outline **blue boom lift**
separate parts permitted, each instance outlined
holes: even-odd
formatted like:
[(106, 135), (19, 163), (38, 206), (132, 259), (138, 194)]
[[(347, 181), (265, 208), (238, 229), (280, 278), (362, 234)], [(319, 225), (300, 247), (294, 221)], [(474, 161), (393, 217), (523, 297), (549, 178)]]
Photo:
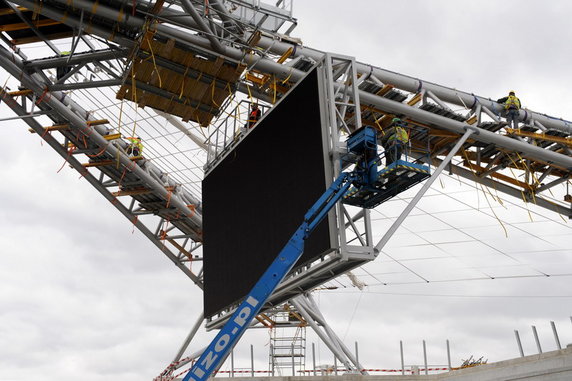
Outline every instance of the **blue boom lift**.
[(399, 160), (378, 172), (379, 158), (377, 150), (377, 133), (372, 127), (364, 127), (353, 133), (347, 140), (348, 157), (357, 158), (354, 170), (350, 172), (343, 172), (309, 210), (304, 217), (304, 221), (291, 237), (286, 245), (252, 289), (234, 313), (192, 367), (183, 380), (206, 381), (223, 362), (270, 296), (303, 253), (305, 241), (316, 227), (341, 198), (344, 203), (360, 207), (372, 208), (406, 189), (423, 180), (429, 176), (429, 167)]

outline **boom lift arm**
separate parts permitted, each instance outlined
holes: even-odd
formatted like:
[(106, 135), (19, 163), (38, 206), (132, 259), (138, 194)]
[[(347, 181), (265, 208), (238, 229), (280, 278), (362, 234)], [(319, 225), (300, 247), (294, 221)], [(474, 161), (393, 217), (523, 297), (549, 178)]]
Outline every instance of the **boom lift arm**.
[(240, 338), (244, 333), (252, 320), (258, 313), (272, 293), (303, 253), (304, 242), (316, 227), (334, 206), (347, 192), (353, 181), (357, 180), (358, 176), (355, 172), (344, 172), (336, 180), (310, 209), (306, 214), (302, 223), (276, 258), (254, 286), (246, 298), (219, 332), (184, 378), (183, 381), (188, 381), (192, 379), (198, 381), (205, 381), (221, 365)]
[(255, 285), (227, 322), (192, 367), (182, 381), (206, 381), (218, 367), (220, 367), (232, 349), (246, 330), (253, 319), (259, 312), (275, 289), (301, 256), (304, 249), (304, 242), (337, 202), (347, 195), (351, 185), (358, 189), (367, 189), (367, 194), (362, 199), (360, 204), (355, 196), (352, 204), (364, 207), (374, 207), (367, 201), (371, 196), (383, 193), (386, 189), (380, 188), (378, 179), (381, 172), (377, 172), (377, 133), (370, 127), (366, 127), (357, 131), (349, 137), (347, 146), (351, 157), (357, 157), (355, 168), (352, 172), (343, 172), (307, 212), (302, 223), (276, 258)]

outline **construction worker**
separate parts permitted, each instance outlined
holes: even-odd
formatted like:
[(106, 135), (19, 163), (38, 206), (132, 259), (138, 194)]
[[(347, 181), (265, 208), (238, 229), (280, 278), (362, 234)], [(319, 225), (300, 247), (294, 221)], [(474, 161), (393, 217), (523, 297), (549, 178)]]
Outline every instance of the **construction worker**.
[(129, 137), (125, 138), (129, 141), (129, 145), (127, 148), (126, 153), (131, 157), (137, 157), (142, 155), (143, 146), (141, 142), (141, 138), (139, 137)]
[[(72, 67), (70, 66), (58, 66), (56, 69), (56, 76), (57, 80), (59, 80), (69, 73), (72, 69)], [(67, 51), (63, 51), (60, 53), (60, 57), (67, 57), (72, 53), (68, 51)]]
[(398, 117), (392, 119), (392, 122), (382, 139), (382, 146), (384, 147), (386, 160), (386, 166), (388, 166), (396, 161), (401, 159), (402, 152), (407, 145), (409, 140), (408, 134), (405, 128), (406, 124)]
[(515, 95), (515, 91), (510, 91), (508, 96), (498, 99), (497, 102), (504, 104), (504, 108), (506, 112), (506, 117), (508, 125), (515, 129), (519, 129), (518, 125), (519, 111), (521, 107), (521, 103), (519, 99)]
[(257, 103), (253, 103), (251, 106), (251, 110), (246, 124), (245, 127), (252, 128), (260, 118), (261, 115), (261, 111), (258, 107)]

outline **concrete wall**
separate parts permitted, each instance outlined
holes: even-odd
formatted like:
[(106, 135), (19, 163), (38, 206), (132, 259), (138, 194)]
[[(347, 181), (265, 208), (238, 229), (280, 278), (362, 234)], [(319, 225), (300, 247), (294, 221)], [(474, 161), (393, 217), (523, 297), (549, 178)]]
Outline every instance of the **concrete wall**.
[(374, 375), (370, 376), (352, 375), (328, 376), (280, 377), (234, 377), (232, 381), (518, 381), (572, 381), (572, 344), (565, 349), (519, 358), (439, 374), (429, 375)]

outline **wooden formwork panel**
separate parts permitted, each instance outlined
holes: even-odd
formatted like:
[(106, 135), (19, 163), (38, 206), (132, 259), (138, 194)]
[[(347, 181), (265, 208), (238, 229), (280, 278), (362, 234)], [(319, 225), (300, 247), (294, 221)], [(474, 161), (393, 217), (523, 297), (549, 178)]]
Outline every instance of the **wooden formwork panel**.
[(234, 91), (235, 85), (246, 66), (230, 62), (220, 57), (212, 58), (204, 57), (197, 53), (177, 47), (174, 40), (164, 42), (153, 39), (152, 34), (148, 32), (143, 38), (138, 50), (134, 53), (129, 70), (125, 77), (125, 82), (120, 88), (117, 94), (117, 99), (126, 99), (136, 102), (141, 107), (148, 106), (180, 117), (185, 121), (194, 121), (204, 127), (208, 126), (214, 116), (218, 114), (220, 108), (225, 101)]

